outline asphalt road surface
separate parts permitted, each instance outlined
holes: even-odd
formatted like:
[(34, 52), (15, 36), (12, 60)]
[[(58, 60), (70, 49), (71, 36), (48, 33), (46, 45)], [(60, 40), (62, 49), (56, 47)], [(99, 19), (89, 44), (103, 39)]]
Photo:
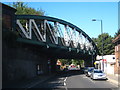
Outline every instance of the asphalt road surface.
[(47, 89), (54, 90), (59, 89), (61, 90), (61, 88), (64, 90), (70, 90), (74, 88), (74, 89), (81, 90), (118, 90), (115, 88), (119, 88), (117, 86), (111, 83), (106, 80), (93, 80), (88, 77), (84, 74), (81, 74), (80, 71), (70, 71), (66, 73), (64, 73), (48, 80), (42, 83), (38, 84), (31, 88), (38, 88), (49, 90)]

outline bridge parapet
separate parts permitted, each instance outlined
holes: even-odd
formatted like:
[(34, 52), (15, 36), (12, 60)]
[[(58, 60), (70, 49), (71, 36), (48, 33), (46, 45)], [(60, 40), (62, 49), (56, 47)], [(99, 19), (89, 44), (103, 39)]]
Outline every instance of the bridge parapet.
[(28, 15), (17, 15), (16, 18), (16, 29), (19, 33), (20, 37), (32, 40), (35, 40), (39, 42), (50, 43), (55, 45), (68, 47), (69, 49), (73, 48), (77, 49), (77, 53), (78, 52), (81, 50), (85, 51), (83, 52), (88, 52), (88, 54), (92, 55), (97, 53), (97, 48), (93, 41), (91, 39), (86, 33), (76, 26), (70, 23), (63, 20), (51, 17), (45, 16)]

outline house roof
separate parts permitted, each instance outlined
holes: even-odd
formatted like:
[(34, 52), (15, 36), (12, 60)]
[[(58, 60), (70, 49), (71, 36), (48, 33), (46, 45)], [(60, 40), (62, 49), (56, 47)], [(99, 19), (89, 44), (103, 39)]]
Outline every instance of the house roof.
[(120, 41), (120, 33), (113, 41), (113, 43), (115, 43), (119, 41)]

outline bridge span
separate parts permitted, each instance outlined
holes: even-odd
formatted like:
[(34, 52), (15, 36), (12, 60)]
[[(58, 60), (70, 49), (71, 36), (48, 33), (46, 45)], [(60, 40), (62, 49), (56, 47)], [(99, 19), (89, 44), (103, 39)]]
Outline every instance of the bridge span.
[(38, 45), (42, 48), (37, 48), (40, 50), (45, 53), (49, 53), (50, 57), (59, 58), (73, 58), (84, 59), (90, 56), (96, 56), (97, 51), (97, 47), (96, 46), (92, 40), (86, 33), (76, 26), (70, 23), (63, 20), (51, 17), (46, 16), (28, 15), (17, 15), (16, 18), (16, 26), (15, 30), (18, 32), (19, 36), (18, 41), (21, 42), (37, 45)]

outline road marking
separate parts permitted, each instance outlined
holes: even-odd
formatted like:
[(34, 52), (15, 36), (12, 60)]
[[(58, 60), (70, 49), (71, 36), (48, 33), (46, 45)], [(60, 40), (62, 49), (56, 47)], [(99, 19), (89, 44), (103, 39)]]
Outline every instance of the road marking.
[(69, 90), (67, 88), (66, 82), (64, 82), (65, 90)]
[(66, 83), (64, 81), (64, 86), (66, 86)]
[(64, 86), (66, 86), (66, 81), (68, 77), (67, 76), (64, 80)]
[(66, 82), (68, 77), (67, 76), (64, 80), (64, 82), (65, 90), (69, 90), (67, 88), (67, 86)]
[(66, 81), (68, 77), (67, 76), (64, 80), (65, 83)]
[[(57, 83), (66, 82), (67, 78), (67, 76), (65, 79), (63, 78), (59, 78), (60, 79), (62, 79), (62, 80), (58, 80), (60, 81)], [(61, 81), (63, 80), (64, 79), (64, 80), (65, 81)]]

